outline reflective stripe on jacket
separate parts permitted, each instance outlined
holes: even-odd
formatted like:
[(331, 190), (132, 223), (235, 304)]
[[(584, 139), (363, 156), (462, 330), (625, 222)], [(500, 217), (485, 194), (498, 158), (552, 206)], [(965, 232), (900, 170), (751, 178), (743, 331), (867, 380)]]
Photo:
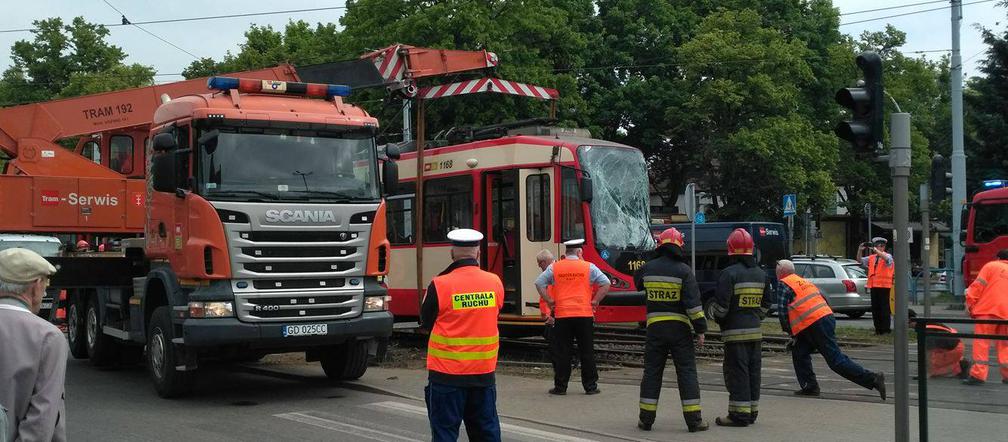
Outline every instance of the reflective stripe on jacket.
[(502, 305), (504, 289), (499, 277), (473, 266), (464, 266), (433, 279), (438, 299), (439, 310), (431, 332), (428, 344), (427, 366), (429, 370), (452, 375), (475, 375), (495, 372), (499, 345), (497, 319)]
[(868, 273), (867, 288), (889, 288), (893, 287), (895, 269), (895, 265), (887, 265), (886, 260), (876, 254), (868, 257)]
[(555, 305), (554, 314), (556, 318), (577, 317), (594, 317), (591, 302), (593, 291), (590, 277), (591, 263), (578, 259), (565, 259), (556, 262), (552, 265), (554, 281), (553, 290)]
[(833, 313), (819, 290), (814, 284), (795, 274), (791, 274), (779, 280), (790, 288), (795, 294), (793, 301), (787, 307), (787, 313), (792, 336), (795, 336), (818, 320)]
[(649, 261), (639, 270), (634, 279), (636, 289), (646, 292), (647, 325), (669, 321), (681, 322), (690, 327), (695, 334), (706, 333), (707, 327), (697, 282), (692, 270), (687, 264), (667, 256), (661, 255)]
[(773, 301), (769, 280), (765, 271), (757, 266), (750, 267), (739, 262), (726, 268), (721, 272), (715, 297), (710, 306), (713, 315), (721, 327), (723, 342), (741, 342), (760, 341), (762, 337), (761, 323), (764, 313)]
[(966, 304), (973, 317), (1008, 319), (1008, 260), (997, 260), (985, 264), (981, 269), (977, 277), (966, 291)]

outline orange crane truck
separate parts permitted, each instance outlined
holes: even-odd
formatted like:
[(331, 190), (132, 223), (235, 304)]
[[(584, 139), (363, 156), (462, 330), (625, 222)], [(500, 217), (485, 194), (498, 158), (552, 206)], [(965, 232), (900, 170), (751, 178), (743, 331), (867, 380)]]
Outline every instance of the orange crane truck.
[[(51, 259), (60, 268), (51, 285), (67, 290), (67, 329), (72, 354), (102, 367), (142, 353), (158, 395), (176, 397), (188, 391), (202, 359), (255, 359), (269, 353), (304, 351), (308, 360), (320, 361), (325, 373), (332, 379), (353, 379), (362, 376), (380, 338), (390, 336), (393, 322), (383, 278), (389, 269), (383, 191), (397, 186), (396, 151), (379, 158), (375, 142), (378, 121), (359, 108), (341, 101), (349, 87), (301, 82), (289, 65), (241, 74), (241, 78), (220, 77), (0, 109), (0, 147), (10, 160), (0, 178), (0, 232), (34, 232), (112, 234), (122, 237), (122, 256), (65, 256)], [(55, 141), (79, 136), (75, 152), (58, 146)]]

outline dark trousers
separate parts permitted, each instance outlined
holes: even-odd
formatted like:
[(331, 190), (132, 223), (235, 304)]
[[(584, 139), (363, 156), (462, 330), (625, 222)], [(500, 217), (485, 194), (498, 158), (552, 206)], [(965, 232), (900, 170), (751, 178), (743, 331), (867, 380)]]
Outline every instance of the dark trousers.
[(571, 375), (571, 362), (573, 354), (574, 341), (576, 340), (580, 362), (582, 384), (586, 391), (597, 388), (598, 374), (594, 357), (593, 342), (594, 325), (592, 317), (572, 317), (568, 318), (557, 318), (553, 330), (552, 343), (553, 349), (552, 353), (553, 357), (554, 379), (555, 387), (565, 391)]
[(793, 363), (800, 387), (806, 390), (818, 390), (819, 386), (812, 365), (811, 354), (817, 350), (824, 358), (831, 370), (845, 378), (865, 388), (872, 389), (874, 385), (874, 374), (852, 360), (839, 349), (835, 336), (835, 317), (827, 316), (815, 322), (796, 336), (792, 355)]
[(871, 309), (875, 331), (876, 334), (891, 333), (890, 320), (891, 315), (890, 308), (890, 288), (870, 288), (871, 304)]
[(640, 420), (647, 424), (653, 424), (656, 417), (658, 400), (661, 392), (663, 375), (667, 359), (671, 355), (675, 368), (684, 418), (688, 427), (695, 427), (701, 423), (700, 392), (698, 381), (692, 330), (687, 324), (674, 321), (663, 321), (648, 326), (644, 355), (644, 368), (640, 391)]
[(461, 387), (432, 382), (425, 388), (425, 397), (431, 429), (432, 438), (434, 442), (458, 441), (460, 426), (464, 421), (469, 441), (501, 441), (500, 423), (496, 408), (496, 387), (493, 385), (485, 387)]
[(754, 423), (758, 414), (758, 403), (760, 394), (761, 372), (761, 341), (748, 342), (726, 343), (723, 367), (723, 371), (726, 388), (729, 392), (729, 416), (732, 420), (749, 423)]

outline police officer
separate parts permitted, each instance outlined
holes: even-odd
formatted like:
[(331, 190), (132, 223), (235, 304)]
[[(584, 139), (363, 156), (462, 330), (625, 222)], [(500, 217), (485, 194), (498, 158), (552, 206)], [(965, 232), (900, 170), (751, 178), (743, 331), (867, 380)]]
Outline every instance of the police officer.
[(479, 245), (484, 236), (479, 232), (469, 229), (458, 229), (447, 233), (452, 245), (451, 254), (453, 262), (447, 269), (433, 279), (426, 292), (420, 312), (420, 328), (430, 332), (427, 360), (429, 383), (425, 390), (425, 396), (433, 441), (457, 441), (460, 424), (464, 421), (469, 441), (501, 441), (499, 417), (496, 408), (495, 370), (499, 344), (497, 320), (502, 305), (504, 289), (500, 278), (494, 274), (481, 270), (479, 266)]
[(636, 289), (645, 291), (647, 296), (647, 334), (644, 356), (644, 369), (640, 392), (639, 428), (649, 432), (655, 420), (666, 360), (670, 353), (676, 368), (677, 380), (684, 418), (690, 432), (706, 431), (709, 425), (701, 418), (700, 395), (695, 358), (694, 337), (699, 345), (703, 344), (706, 325), (697, 282), (692, 269), (684, 262), (683, 253), (684, 235), (675, 228), (670, 228), (659, 234), (657, 256), (645, 264), (635, 275)]
[(870, 291), (872, 316), (876, 334), (882, 334), (891, 333), (891, 324), (890, 295), (893, 285), (895, 270), (893, 258), (886, 250), (887, 240), (881, 237), (874, 237), (872, 241), (871, 256), (865, 256), (866, 245), (862, 244), (858, 251), (858, 260), (867, 270), (868, 276), (867, 287)]
[(730, 233), (727, 241), (728, 254), (735, 262), (721, 272), (715, 296), (707, 305), (707, 313), (719, 324), (725, 348), (724, 352), (723, 371), (726, 387), (729, 393), (729, 412), (726, 418), (717, 417), (716, 424), (723, 426), (743, 427), (755, 422), (758, 412), (761, 372), (761, 323), (773, 301), (770, 281), (765, 271), (758, 266), (753, 257), (755, 243), (747, 230), (739, 228)]
[[(594, 311), (609, 290), (610, 281), (598, 267), (583, 260), (583, 238), (565, 242), (566, 250), (565, 258), (551, 264), (537, 279), (535, 284), (540, 295), (552, 312), (555, 319), (552, 342), (553, 347), (554, 387), (548, 393), (556, 395), (565, 395), (570, 377), (573, 342), (576, 338), (580, 358), (581, 380), (586, 394), (592, 395), (600, 392), (597, 386), (598, 374), (593, 352)], [(550, 293), (548, 286), (553, 286)]]

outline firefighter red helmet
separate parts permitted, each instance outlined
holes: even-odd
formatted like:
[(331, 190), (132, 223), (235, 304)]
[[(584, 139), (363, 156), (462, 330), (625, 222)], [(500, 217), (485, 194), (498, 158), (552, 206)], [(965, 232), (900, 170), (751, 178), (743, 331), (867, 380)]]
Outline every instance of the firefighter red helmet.
[(680, 231), (673, 227), (665, 230), (660, 233), (658, 237), (658, 248), (668, 244), (675, 245), (680, 247), (684, 247), (684, 235)]
[(729, 236), (727, 240), (728, 255), (753, 255), (754, 251), (754, 242), (749, 232), (741, 228), (736, 228)]

